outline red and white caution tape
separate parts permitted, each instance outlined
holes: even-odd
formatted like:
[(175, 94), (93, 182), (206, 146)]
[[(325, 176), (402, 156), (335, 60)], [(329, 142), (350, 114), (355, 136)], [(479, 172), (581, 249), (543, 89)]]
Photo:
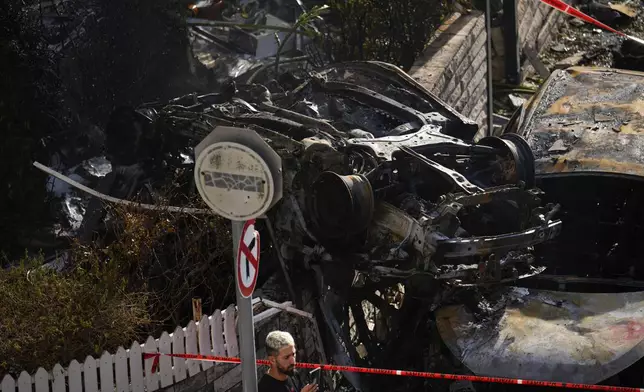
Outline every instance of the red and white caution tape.
[(593, 18), (577, 9), (573, 7), (561, 0), (539, 0), (544, 3), (560, 11), (569, 15), (577, 18), (584, 21), (595, 25), (601, 28), (614, 33), (625, 37), (629, 39), (644, 45), (644, 40), (639, 38), (628, 35), (613, 28)]
[[(644, 392), (644, 388), (635, 388), (558, 382), (542, 381), (468, 375), (460, 375), (440, 373), (383, 369), (321, 364), (297, 363), (295, 367), (311, 369), (321, 368), (321, 370), (351, 372), (382, 375), (412, 377), (451, 380), (465, 380), (473, 382), (478, 382), (508, 384), (546, 387), (580, 389), (587, 390), (622, 392)], [(156, 371), (159, 365), (159, 359), (161, 355), (199, 361), (219, 362), (226, 363), (241, 363), (240, 358), (217, 356), (208, 356), (193, 354), (144, 353), (144, 359), (154, 359), (152, 366), (152, 373)], [(269, 365), (269, 361), (265, 360), (256, 360), (257, 365)]]

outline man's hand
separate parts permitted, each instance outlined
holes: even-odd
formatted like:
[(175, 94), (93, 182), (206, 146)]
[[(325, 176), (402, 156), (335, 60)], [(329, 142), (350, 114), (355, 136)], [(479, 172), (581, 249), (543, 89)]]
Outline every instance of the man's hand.
[(302, 388), (301, 392), (317, 392), (318, 390), (318, 385), (316, 384), (307, 384)]

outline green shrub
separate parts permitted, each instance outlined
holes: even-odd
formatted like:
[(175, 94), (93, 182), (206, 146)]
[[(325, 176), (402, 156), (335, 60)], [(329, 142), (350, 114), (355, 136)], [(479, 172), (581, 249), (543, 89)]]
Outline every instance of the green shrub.
[(17, 267), (0, 270), (0, 359), (0, 374), (9, 372), (15, 375), (24, 369), (33, 373), (39, 366), (49, 370), (56, 362), (66, 366), (73, 358), (82, 361), (88, 355), (100, 356), (103, 350), (114, 350), (120, 345), (128, 347), (150, 324), (147, 306), (148, 294), (126, 290), (127, 280), (113, 273), (116, 268), (114, 264), (101, 264), (88, 258), (84, 267), (74, 267), (63, 274), (43, 266), (39, 258), (25, 258)]
[(216, 216), (200, 216), (107, 205), (108, 232), (84, 244), (77, 242), (72, 245), (67, 264), (61, 272), (43, 266), (41, 258), (26, 257), (12, 267), (0, 270), (0, 376), (5, 373), (17, 374), (24, 369), (33, 373), (39, 366), (49, 370), (56, 362), (66, 367), (73, 358), (82, 362), (87, 355), (100, 356), (103, 351), (114, 352), (118, 346), (129, 347), (133, 341), (144, 341), (149, 335), (158, 336), (164, 331), (172, 331), (178, 325), (186, 325), (192, 318), (191, 298), (200, 296), (205, 314), (234, 302), (230, 228), (226, 220)]
[[(149, 333), (157, 335), (164, 330), (172, 331), (177, 325), (186, 325), (192, 317), (192, 297), (201, 297), (204, 313), (220, 309), (235, 301), (234, 290), (231, 238), (229, 222), (218, 216), (198, 216), (187, 214), (170, 213), (164, 210), (154, 212), (119, 206), (107, 209), (115, 222), (110, 228), (110, 237), (78, 248), (76, 259), (80, 262), (89, 257), (108, 263), (116, 263), (118, 267), (111, 270), (115, 275), (128, 277), (129, 290), (151, 292), (150, 314), (156, 323)], [(190, 205), (206, 206), (193, 201)]]

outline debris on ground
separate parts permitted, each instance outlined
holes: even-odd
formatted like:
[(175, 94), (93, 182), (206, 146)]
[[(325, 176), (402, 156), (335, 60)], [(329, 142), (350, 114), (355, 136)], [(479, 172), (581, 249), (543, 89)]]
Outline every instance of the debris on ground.
[(609, 7), (612, 9), (617, 11), (623, 15), (627, 16), (629, 18), (634, 18), (638, 15), (640, 11), (637, 6), (636, 6), (631, 2), (627, 2), (629, 3), (620, 3), (616, 4), (612, 3), (609, 3)]
[(549, 49), (555, 52), (561, 53), (566, 52), (569, 50), (564, 44), (560, 43), (554, 45)]
[(577, 27), (581, 27), (585, 25), (585, 22), (580, 19), (576, 18), (570, 18), (568, 22), (571, 26)]
[(554, 67), (557, 69), (563, 69), (578, 65), (582, 62), (587, 55), (586, 52), (578, 52), (568, 57), (558, 61), (557, 62)]
[[(609, 31), (604, 30), (573, 17), (567, 17), (559, 29), (559, 33), (552, 42), (551, 46), (541, 53), (540, 58), (547, 67), (551, 69), (559, 68), (573, 60), (573, 65), (611, 67), (624, 69), (643, 70), (642, 64), (633, 59), (629, 58), (633, 48), (640, 45)], [(610, 2), (606, 0), (584, 0), (577, 7), (584, 12), (604, 23), (626, 34), (641, 38), (644, 34), (644, 15), (639, 11), (641, 7), (639, 1), (622, 1)], [(582, 58), (578, 59), (579, 54)]]
[(565, 145), (563, 140), (559, 139), (560, 140), (556, 140), (553, 144), (548, 150), (549, 153), (554, 153), (554, 154), (568, 151), (568, 147), (566, 146)]
[(603, 4), (596, 1), (592, 1), (586, 4), (582, 4), (579, 8), (581, 11), (589, 15), (600, 22), (609, 25), (613, 25), (622, 21), (621, 18), (626, 15), (621, 13), (612, 7), (608, 4)]
[(511, 103), (514, 108), (518, 108), (522, 106), (526, 101), (527, 100), (523, 98), (516, 95), (510, 94), (509, 93), (508, 97)]

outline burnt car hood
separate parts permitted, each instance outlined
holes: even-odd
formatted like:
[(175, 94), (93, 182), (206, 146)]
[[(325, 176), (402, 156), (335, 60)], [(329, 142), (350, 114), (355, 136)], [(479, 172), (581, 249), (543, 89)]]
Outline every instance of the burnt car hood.
[(455, 356), (476, 374), (488, 376), (592, 384), (598, 383), (620, 372), (640, 359), (644, 352), (644, 292), (612, 293), (571, 293), (511, 287), (497, 303), (498, 309), (492, 315), (481, 319), (464, 305), (454, 305), (441, 308), (436, 315), (437, 326), (443, 340)]
[(644, 121), (644, 73), (614, 69), (573, 67), (553, 72), (537, 94), (526, 106), (524, 119), (518, 126), (518, 133), (525, 137), (534, 151), (536, 176), (584, 174), (636, 177), (644, 176)]

